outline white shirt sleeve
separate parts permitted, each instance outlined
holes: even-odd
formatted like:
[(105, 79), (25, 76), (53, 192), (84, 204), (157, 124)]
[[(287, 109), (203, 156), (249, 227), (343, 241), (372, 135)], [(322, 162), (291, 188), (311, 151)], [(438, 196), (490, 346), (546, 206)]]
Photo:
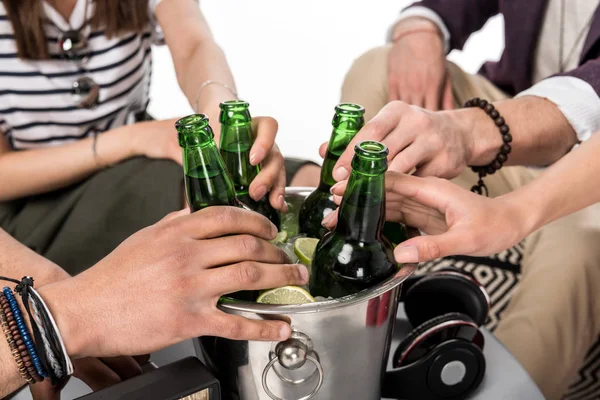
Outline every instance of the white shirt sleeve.
[(447, 55), (450, 50), (450, 34), (448, 29), (442, 19), (437, 13), (426, 7), (414, 6), (416, 7), (410, 7), (401, 12), (400, 16), (388, 31), (387, 34), (387, 41), (391, 43), (394, 29), (399, 22), (410, 17), (421, 17), (429, 20), (436, 24), (443, 36), (444, 40), (444, 50)]
[(579, 140), (584, 141), (590, 138), (592, 134), (600, 130), (600, 98), (591, 85), (583, 80), (575, 77), (565, 76), (549, 77), (541, 81), (530, 88), (518, 94), (516, 97), (528, 96), (535, 96), (547, 99), (556, 105), (568, 121), (576, 133)]

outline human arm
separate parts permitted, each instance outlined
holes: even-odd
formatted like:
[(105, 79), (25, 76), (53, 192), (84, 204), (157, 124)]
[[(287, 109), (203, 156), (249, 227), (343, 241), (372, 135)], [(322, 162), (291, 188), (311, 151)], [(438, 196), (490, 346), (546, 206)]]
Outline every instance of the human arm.
[[(277, 230), (267, 219), (256, 213), (230, 207), (212, 207), (192, 214), (187, 210), (171, 214), (158, 223), (135, 234), (120, 245), (115, 251), (88, 270), (75, 277), (42, 286), (38, 291), (52, 312), (71, 358), (117, 356), (149, 353), (189, 338), (205, 335), (219, 336), (242, 340), (285, 340), (291, 333), (289, 325), (282, 321), (249, 320), (219, 311), (216, 306), (219, 296), (241, 290), (257, 290), (287, 285), (304, 285), (308, 280), (308, 272), (304, 266), (284, 264), (289, 261), (284, 252), (268, 242), (275, 237)], [(22, 384), (7, 345), (3, 338), (0, 342), (0, 397), (6, 395)], [(27, 264), (10, 271), (18, 276), (29, 272)], [(0, 243), (9, 243), (11, 239), (2, 233)], [(35, 256), (29, 262), (43, 262), (40, 256)], [(0, 274), (4, 274), (4, 269), (0, 263)]]
[[(214, 40), (208, 25), (196, 1), (192, 0), (162, 0), (155, 9), (156, 18), (164, 32), (166, 42), (171, 52), (180, 87), (194, 109), (208, 116), (215, 131), (215, 140), (219, 143), (220, 131), (218, 127), (219, 103), (236, 97), (232, 91), (223, 86), (224, 84), (235, 91), (235, 83), (224, 53)], [(251, 197), (258, 201), (268, 190), (270, 202), (276, 209), (284, 209), (285, 174), (283, 164), (283, 157), (275, 143), (278, 126), (274, 119), (268, 117), (254, 118), (258, 125), (255, 129), (256, 139), (250, 153), (250, 162), (254, 165), (262, 163), (262, 170), (252, 183), (249, 189)], [(222, 83), (206, 85), (198, 92), (202, 84), (210, 80)]]
[(394, 35), (397, 31), (398, 27), (405, 19), (412, 18), (424, 18), (433, 22), (440, 30), (443, 34), (444, 40), (448, 42), (445, 46), (445, 54), (454, 49), (461, 50), (470, 35), (482, 28), (485, 23), (492, 17), (496, 15), (500, 12), (500, 2), (497, 0), (481, 1), (477, 0), (456, 0), (451, 2), (444, 0), (425, 0), (415, 2), (403, 10), (398, 20), (390, 32), (390, 39), (393, 39)]
[(98, 135), (96, 145), (96, 156), (93, 151), (93, 136), (64, 145), (19, 151), (13, 150), (5, 137), (0, 134), (0, 202), (43, 193), (62, 188), (78, 182), (106, 167), (135, 156), (172, 159), (181, 163), (181, 150), (177, 144), (174, 126), (175, 120), (168, 120), (143, 122), (114, 129)]
[[(338, 182), (348, 178), (354, 145), (363, 140), (377, 140), (387, 145), (389, 149), (390, 170), (407, 173), (416, 168), (415, 175), (455, 178), (468, 166), (484, 166), (493, 161), (503, 143), (498, 128), (486, 113), (477, 107), (450, 111), (432, 112), (400, 102), (391, 102), (363, 127), (341, 156), (333, 171), (333, 176)], [(547, 166), (564, 156), (578, 141), (574, 130), (555, 104), (543, 98), (532, 96), (525, 96), (493, 103), (510, 128), (512, 150), (505, 165)]]
[[(395, 221), (400, 221), (424, 231), (428, 235), (409, 239), (396, 248), (395, 255), (398, 262), (422, 262), (450, 255), (488, 256), (505, 250), (548, 223), (575, 212), (600, 201), (600, 186), (593, 184), (600, 171), (600, 135), (594, 135), (591, 139), (575, 149), (528, 184), (512, 192), (493, 199), (475, 194), (446, 180), (431, 177), (422, 178), (391, 172), (386, 175), (387, 219)], [(339, 196), (344, 192), (344, 182), (331, 190)], [(334, 219), (328, 226), (336, 223)]]
[[(52, 262), (40, 256), (28, 248), (22, 245), (8, 235), (0, 229), (0, 276), (20, 278), (25, 275), (35, 277), (36, 286), (42, 286), (70, 278), (69, 274)], [(79, 360), (74, 364), (75, 370), (75, 376), (81, 379), (95, 391), (121, 380), (141, 373), (140, 367), (134, 359), (129, 357), (116, 357), (102, 360), (89, 358)], [(7, 342), (2, 338), (3, 335), (0, 330), (0, 377), (8, 377), (6, 393), (0, 392), (0, 397), (15, 390), (24, 383), (20, 379), (17, 369), (13, 367), (14, 361), (7, 346), (1, 346)], [(32, 387), (32, 394), (35, 390), (34, 398), (42, 398), (46, 399), (59, 398), (59, 391), (51, 387), (46, 382)], [(0, 281), (1, 287), (8, 286), (7, 282)], [(0, 381), (0, 388), (5, 383)]]
[[(27, 275), (36, 277), (36, 283), (43, 285), (59, 280), (69, 278), (68, 274), (54, 263), (38, 255), (33, 251), (17, 242), (8, 235), (4, 231), (0, 230), (0, 275), (2, 276), (19, 278)], [(14, 367), (14, 361), (1, 329), (0, 332), (0, 399), (24, 385), (19, 375), (18, 369)], [(0, 281), (1, 288), (8, 282)]]
[(549, 100), (555, 104), (572, 126), (580, 141), (587, 140), (595, 132), (600, 131), (600, 58), (588, 61), (574, 69), (542, 80), (523, 92), (519, 93), (516, 97), (527, 96), (535, 96)]
[(452, 48), (460, 49), (471, 34), (481, 28), (488, 19), (499, 12), (499, 5), (497, 1), (455, 1), (451, 4), (443, 1), (430, 0), (415, 3), (403, 10), (397, 21), (389, 31), (388, 40), (392, 45), (388, 56), (388, 101), (399, 100), (431, 110), (451, 109), (455, 106), (452, 94), (452, 83), (447, 68), (446, 55)]
[[(40, 256), (25, 246), (19, 243), (0, 229), (0, 276), (13, 277), (18, 279), (24, 276), (30, 276), (35, 277), (35, 285), (39, 287), (70, 278), (69, 274), (51, 261)], [(74, 364), (75, 371), (74, 376), (82, 380), (93, 390), (98, 390), (127, 378), (140, 374), (141, 369), (137, 361), (130, 357), (99, 358), (88, 358), (77, 360)], [(14, 362), (7, 346), (1, 346), (6, 343), (0, 330), (0, 377), (18, 375), (17, 369), (13, 367)], [(42, 398), (46, 399), (59, 398), (59, 391), (45, 382), (32, 387), (35, 399)], [(6, 382), (14, 381), (14, 385), (7, 383), (7, 393), (16, 390), (23, 382), (12, 379)], [(9, 286), (8, 282), (0, 281), (0, 287)], [(0, 380), (0, 388), (5, 383)], [(4, 395), (0, 389), (0, 399)], [(6, 354), (9, 358), (5, 361)]]

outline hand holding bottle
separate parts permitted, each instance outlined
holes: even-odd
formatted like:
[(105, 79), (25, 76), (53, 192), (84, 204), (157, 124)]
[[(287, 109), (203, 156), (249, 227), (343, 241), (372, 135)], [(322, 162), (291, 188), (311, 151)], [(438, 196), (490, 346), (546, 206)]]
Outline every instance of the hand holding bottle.
[[(386, 174), (386, 216), (389, 221), (402, 222), (409, 226), (419, 229), (428, 235), (412, 238), (400, 244), (393, 252), (398, 263), (423, 262), (451, 255), (487, 256), (504, 250), (516, 244), (531, 231), (531, 213), (527, 209), (527, 202), (515, 201), (510, 194), (502, 197), (490, 198), (475, 194), (444, 179), (429, 177), (423, 178), (392, 172)], [(334, 200), (339, 203), (348, 181), (344, 181), (333, 187)], [(338, 222), (335, 214), (323, 224), (330, 228)]]
[(277, 123), (274, 119), (267, 117), (252, 118), (249, 109), (249, 104), (241, 100), (231, 100), (220, 103), (220, 110), (219, 121), (221, 125), (220, 134), (220, 152), (234, 185), (235, 191), (239, 199), (246, 205), (270, 219), (278, 227), (280, 222), (279, 215), (274, 209), (284, 210), (286, 206), (284, 199), (285, 187), (285, 181), (284, 160), (275, 142), (275, 138), (277, 131)]
[(252, 120), (252, 126), (256, 136), (254, 144), (251, 149), (250, 154), (250, 163), (253, 165), (261, 165), (262, 167), (260, 172), (251, 184), (249, 191), (251, 197), (258, 202), (267, 193), (269, 193), (269, 200), (271, 205), (278, 210), (285, 211), (287, 206), (284, 199), (286, 183), (286, 178), (284, 164), (284, 159), (275, 141), (278, 130), (278, 123), (274, 118), (268, 117), (254, 117)]
[(349, 178), (351, 169), (352, 149), (355, 144), (365, 140), (373, 140), (383, 142), (389, 149), (389, 171), (408, 173), (416, 168), (415, 176), (434, 176), (448, 178), (455, 178), (469, 165), (485, 165), (492, 160), (485, 159), (481, 149), (491, 141), (495, 146), (489, 146), (497, 151), (501, 144), (501, 136), (496, 132), (478, 132), (477, 142), (474, 137), (475, 126), (489, 124), (485, 114), (479, 110), (460, 110), (445, 112), (433, 112), (399, 101), (395, 101), (388, 104), (361, 129), (338, 160), (333, 170), (333, 177), (337, 182)]
[(284, 322), (249, 320), (221, 312), (215, 307), (220, 296), (241, 290), (257, 290), (288, 285), (305, 285), (309, 279), (305, 266), (284, 264), (289, 262), (284, 252), (268, 242), (275, 237), (277, 230), (267, 219), (256, 213), (233, 207), (210, 207), (191, 214), (186, 210), (169, 215), (156, 224), (137, 233), (125, 241), (112, 253), (96, 265), (78, 276), (42, 287), (39, 292), (50, 308), (60, 329), (68, 351), (74, 358), (149, 353), (189, 338), (206, 335), (248, 340), (285, 340), (290, 334), (290, 326)]

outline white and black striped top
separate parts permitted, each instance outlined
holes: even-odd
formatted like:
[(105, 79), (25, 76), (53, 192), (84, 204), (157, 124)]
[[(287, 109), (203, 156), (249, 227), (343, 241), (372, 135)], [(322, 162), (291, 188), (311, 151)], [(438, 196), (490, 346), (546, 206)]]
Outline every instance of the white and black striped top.
[[(149, 21), (147, 30), (141, 34), (128, 34), (122, 37), (107, 39), (102, 30), (91, 30), (89, 24), (81, 31), (89, 38), (85, 53), (87, 60), (82, 64), (60, 58), (58, 43), (59, 32), (81, 27), (86, 19), (86, 1), (90, 1), (87, 12), (89, 18), (94, 13), (94, 2), (90, 0), (78, 0), (69, 23), (44, 0), (43, 3), (46, 15), (45, 29), (51, 60), (31, 61), (18, 59), (13, 29), (4, 7), (0, 1), (0, 130), (15, 150), (60, 145), (84, 138), (95, 132), (101, 132), (121, 126), (130, 121), (132, 115), (145, 109), (149, 100), (149, 88), (151, 72), (151, 44), (161, 42), (163, 36), (154, 21)], [(92, 109), (82, 109), (77, 107), (71, 95), (71, 88), (74, 81), (83, 76), (91, 77), (100, 87), (99, 105)], [(150, 15), (154, 15), (154, 9), (161, 0), (149, 0)]]

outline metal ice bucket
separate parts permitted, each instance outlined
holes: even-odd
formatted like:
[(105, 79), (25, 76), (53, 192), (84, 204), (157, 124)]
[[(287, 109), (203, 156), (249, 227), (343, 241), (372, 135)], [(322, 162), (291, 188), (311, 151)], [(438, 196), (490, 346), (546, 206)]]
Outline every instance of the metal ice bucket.
[[(306, 400), (310, 399), (331, 400), (381, 400), (381, 380), (385, 371), (396, 313), (400, 288), (403, 281), (414, 272), (415, 265), (404, 265), (395, 276), (374, 287), (354, 295), (339, 299), (294, 306), (280, 306), (243, 302), (224, 303), (219, 306), (224, 312), (254, 319), (276, 319), (288, 321), (292, 326), (292, 338), (282, 342), (234, 341), (220, 338), (204, 337), (199, 339), (200, 347), (206, 362), (221, 382), (224, 399), (257, 400)], [(313, 188), (288, 188), (286, 195), (288, 202), (300, 201), (311, 192)]]

